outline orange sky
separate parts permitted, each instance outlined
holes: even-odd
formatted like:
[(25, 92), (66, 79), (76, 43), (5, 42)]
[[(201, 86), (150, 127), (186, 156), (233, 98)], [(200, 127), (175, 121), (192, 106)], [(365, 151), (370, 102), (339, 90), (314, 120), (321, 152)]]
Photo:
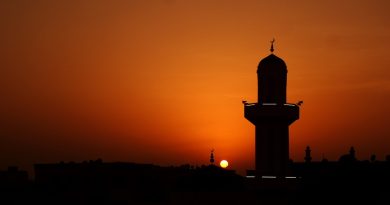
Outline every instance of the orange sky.
[(200, 165), (207, 164), (210, 150), (214, 147), (216, 160), (227, 159), (231, 168), (241, 171), (254, 167), (254, 127), (244, 119), (242, 100), (255, 101), (257, 97), (257, 80), (256, 71), (258, 62), (269, 54), (269, 40), (276, 37), (275, 54), (284, 59), (288, 69), (288, 102), (303, 100), (301, 118), (290, 127), (290, 155), (296, 161), (302, 161), (305, 147), (310, 144), (315, 161), (324, 156), (332, 161), (355, 145), (359, 159), (368, 159), (374, 152), (381, 161), (386, 154), (390, 154), (389, 107), (387, 103), (390, 99), (390, 2), (386, 0), (369, 1), (363, 0), (292, 1), (230, 0), (206, 0), (56, 1), (2, 0), (0, 6), (0, 170), (11, 164), (27, 168), (36, 162), (78, 161), (101, 158), (106, 161), (130, 161), (166, 165), (187, 163)]

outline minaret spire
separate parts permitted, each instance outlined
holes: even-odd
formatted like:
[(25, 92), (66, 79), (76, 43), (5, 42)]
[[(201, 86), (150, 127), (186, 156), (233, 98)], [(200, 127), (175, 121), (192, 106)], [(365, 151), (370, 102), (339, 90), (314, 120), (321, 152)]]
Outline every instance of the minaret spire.
[(272, 54), (274, 50), (273, 44), (274, 46), (275, 38), (273, 38), (273, 40), (271, 42), (271, 47), (270, 50)]

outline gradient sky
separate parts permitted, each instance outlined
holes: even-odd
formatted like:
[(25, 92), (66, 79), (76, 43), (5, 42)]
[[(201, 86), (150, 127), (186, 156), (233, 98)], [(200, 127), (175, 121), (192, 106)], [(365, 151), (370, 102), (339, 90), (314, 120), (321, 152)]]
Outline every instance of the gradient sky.
[(132, 0), (125, 1), (81, 0), (46, 1), (41, 0), (0, 0), (0, 170), (9, 165), (18, 165), (26, 169), (38, 162), (78, 161), (101, 158), (105, 161), (129, 161), (165, 165), (190, 163), (195, 165), (208, 164), (210, 150), (214, 147), (216, 160), (228, 159), (230, 168), (240, 171), (254, 168), (254, 126), (244, 119), (242, 100), (255, 101), (257, 97), (257, 78), (256, 73), (258, 62), (269, 54), (270, 39), (276, 37), (275, 54), (284, 59), (288, 69), (288, 81), (287, 100), (294, 103), (303, 100), (300, 119), (290, 126), (290, 157), (296, 161), (303, 161), (305, 147), (310, 144), (314, 160), (320, 160), (324, 156), (330, 160), (336, 160), (353, 145), (359, 159), (368, 159), (374, 152), (381, 161), (390, 151), (390, 134), (388, 117), (390, 113), (390, 0), (332, 0), (314, 1), (310, 0), (280, 1), (244, 0)]

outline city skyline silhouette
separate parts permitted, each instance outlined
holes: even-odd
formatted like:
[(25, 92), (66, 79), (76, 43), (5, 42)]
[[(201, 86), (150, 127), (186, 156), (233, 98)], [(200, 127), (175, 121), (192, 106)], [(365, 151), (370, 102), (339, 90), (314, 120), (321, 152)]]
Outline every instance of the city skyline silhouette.
[(290, 161), (287, 165), (287, 175), (283, 176), (279, 173), (275, 176), (261, 176), (264, 170), (253, 172), (248, 169), (248, 175), (244, 177), (236, 174), (235, 170), (224, 169), (214, 165), (214, 151), (211, 152), (209, 165), (195, 166), (188, 164), (166, 167), (149, 164), (145, 164), (126, 162), (105, 162), (101, 159), (78, 162), (67, 162), (38, 164), (34, 165), (35, 176), (33, 180), (29, 180), (26, 172), (15, 167), (10, 167), (5, 171), (0, 171), (0, 203), (5, 204), (24, 204), (28, 203), (41, 204), (50, 204), (54, 202), (58, 204), (185, 204), (213, 204), (217, 203), (230, 204), (261, 204), (265, 203), (280, 204), (361, 204), (388, 204), (390, 189), (386, 186), (390, 181), (390, 154), (385, 161), (377, 161), (373, 155), (370, 160), (359, 161), (355, 155), (355, 149), (351, 147), (348, 154), (342, 155), (337, 162), (324, 160), (320, 161), (311, 161), (310, 147), (306, 147), (305, 154), (305, 162), (294, 162)]

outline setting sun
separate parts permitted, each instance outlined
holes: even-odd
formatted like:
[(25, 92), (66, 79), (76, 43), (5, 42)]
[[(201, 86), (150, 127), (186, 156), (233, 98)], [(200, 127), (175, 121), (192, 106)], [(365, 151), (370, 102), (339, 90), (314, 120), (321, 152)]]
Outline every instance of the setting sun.
[(227, 160), (223, 160), (220, 162), (220, 166), (223, 168), (227, 168), (228, 166), (229, 165)]

